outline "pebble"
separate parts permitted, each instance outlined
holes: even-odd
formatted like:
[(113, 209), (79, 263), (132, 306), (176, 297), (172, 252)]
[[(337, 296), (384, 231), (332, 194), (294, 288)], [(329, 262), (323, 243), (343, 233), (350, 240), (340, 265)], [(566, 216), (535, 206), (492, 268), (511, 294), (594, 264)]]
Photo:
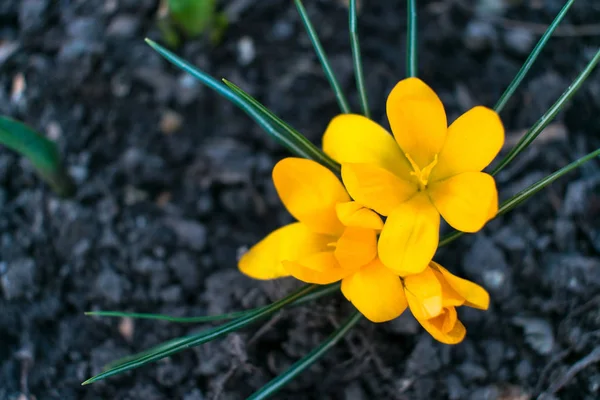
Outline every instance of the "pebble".
[(198, 251), (203, 251), (207, 244), (207, 228), (202, 224), (196, 221), (171, 218), (165, 219), (165, 224), (172, 229), (181, 243), (193, 250)]
[(169, 259), (167, 263), (169, 268), (173, 271), (181, 286), (186, 291), (191, 292), (197, 289), (201, 282), (199, 262), (193, 258), (191, 254), (187, 252), (179, 251)]
[(481, 366), (477, 364), (470, 362), (466, 362), (458, 366), (457, 370), (462, 376), (464, 380), (469, 382), (474, 381), (481, 381), (486, 379), (488, 375), (486, 370)]
[(420, 329), (420, 326), (418, 322), (410, 312), (405, 312), (393, 320), (383, 324), (385, 329), (390, 332), (394, 334), (407, 335), (414, 335), (418, 333)]
[(113, 19), (108, 27), (106, 32), (107, 36), (115, 38), (123, 39), (132, 38), (136, 36), (139, 30), (140, 26), (140, 19), (133, 15), (118, 15)]
[(471, 277), (482, 282), (486, 288), (492, 292), (499, 299), (503, 299), (510, 295), (513, 289), (510, 280), (510, 270), (503, 252), (488, 238), (480, 234), (476, 238), (472, 243), (471, 247), (463, 259), (463, 266), (468, 277)]
[(506, 30), (504, 36), (504, 41), (508, 49), (520, 55), (525, 56), (529, 54), (533, 48), (536, 42), (535, 37), (529, 29), (518, 27)]
[(0, 285), (5, 298), (9, 300), (15, 299), (32, 298), (36, 291), (35, 276), (36, 265), (33, 259), (29, 258), (24, 258), (8, 263), (3, 263), (0, 267), (0, 272), (3, 270), (7, 271), (0, 276)]
[(451, 374), (446, 377), (446, 386), (449, 400), (460, 400), (465, 398), (467, 391), (462, 384), (460, 379), (455, 374)]
[(125, 289), (124, 278), (121, 278), (116, 272), (109, 268), (105, 268), (98, 276), (95, 283), (95, 288), (99, 296), (108, 302), (116, 304), (116, 303), (120, 303), (123, 298), (123, 293)]
[(183, 400), (204, 400), (204, 396), (200, 389), (192, 389), (191, 391), (187, 393), (183, 396)]
[(244, 36), (237, 42), (238, 61), (242, 66), (246, 66), (253, 62), (256, 56), (256, 52), (254, 43), (253, 39), (247, 36)]
[(488, 49), (496, 43), (497, 39), (497, 34), (493, 25), (487, 21), (475, 20), (467, 24), (463, 37), (463, 43), (468, 50), (475, 51), (480, 51)]
[(525, 332), (525, 340), (539, 355), (548, 355), (552, 353), (555, 341), (553, 331), (551, 325), (545, 320), (540, 318), (516, 317), (512, 320), (514, 324), (523, 328)]

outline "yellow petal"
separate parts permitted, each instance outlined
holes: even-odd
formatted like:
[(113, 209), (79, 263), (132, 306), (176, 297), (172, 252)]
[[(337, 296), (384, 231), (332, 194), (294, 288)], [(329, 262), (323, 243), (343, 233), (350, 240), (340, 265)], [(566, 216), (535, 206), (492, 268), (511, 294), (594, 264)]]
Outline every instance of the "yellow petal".
[(339, 235), (343, 231), (343, 227), (336, 214), (335, 207), (337, 203), (350, 201), (350, 199), (342, 184), (332, 172), (323, 166), (311, 160), (296, 158), (285, 158), (277, 163), (273, 170), (273, 180), (279, 196), (287, 209), (294, 217), (315, 232), (319, 233)]
[(456, 319), (454, 326), (449, 330), (447, 330), (450, 323), (447, 315), (440, 315), (439, 317), (428, 320), (419, 320), (419, 322), (423, 327), (426, 330), (437, 340), (446, 344), (456, 344), (461, 342), (464, 338), (466, 334), (466, 329), (460, 320)]
[(253, 247), (240, 258), (238, 265), (241, 272), (253, 278), (266, 280), (290, 275), (282, 266), (282, 261), (287, 260), (293, 261), (310, 254), (325, 251), (328, 245), (334, 238), (327, 235), (315, 234), (301, 223), (292, 223), (274, 231)]
[(334, 254), (342, 268), (350, 269), (354, 270), (366, 265), (372, 261), (377, 256), (377, 242), (376, 231), (372, 229), (353, 227), (347, 227), (341, 237), (337, 242)]
[(363, 116), (354, 114), (344, 114), (336, 117), (329, 124), (323, 137), (323, 151), (341, 164), (348, 163), (356, 163), (375, 164), (401, 177), (409, 180), (411, 168), (409, 164), (394, 139), (385, 129), (375, 122)]
[(498, 114), (492, 110), (481, 106), (473, 108), (461, 116), (449, 126), (446, 140), (438, 157), (438, 162), (430, 176), (431, 181), (444, 179), (463, 172), (479, 172), (489, 165), (502, 148), (504, 141), (504, 129)]
[(417, 192), (417, 187), (414, 183), (402, 179), (385, 169), (374, 164), (353, 164), (342, 164), (342, 178), (345, 186), (353, 199), (369, 208), (373, 209), (380, 214), (386, 216), (390, 214), (397, 206), (411, 197)]
[(455, 229), (466, 232), (478, 232), (489, 219), (494, 203), (497, 204), (497, 191), (494, 179), (490, 175), (480, 172), (465, 172), (444, 180), (431, 183), (427, 190), (434, 205), (445, 220)]
[(307, 283), (322, 284), (329, 284), (337, 281), (352, 273), (352, 271), (341, 268), (332, 251), (328, 251), (310, 255), (297, 261), (284, 261), (283, 266), (288, 273), (297, 279)]
[(376, 259), (372, 263), (349, 276), (343, 279), (341, 289), (345, 297), (366, 317), (373, 322), (383, 322), (391, 320), (399, 316), (406, 309), (407, 304), (400, 278), (384, 266), (380, 261)]
[(489, 295), (484, 288), (472, 282), (454, 275), (440, 265), (432, 261), (433, 268), (440, 272), (444, 279), (465, 301), (464, 305), (484, 310), (488, 309), (490, 300)]
[(421, 169), (431, 163), (442, 148), (446, 137), (448, 127), (445, 111), (442, 103), (434, 91), (418, 78), (408, 78), (399, 82), (393, 89), (388, 97), (386, 107), (388, 119), (395, 138), (404, 153), (408, 153)]
[(427, 197), (422, 193), (400, 205), (389, 215), (379, 238), (378, 246), (379, 256), (383, 263), (399, 275), (405, 275), (419, 273), (425, 269), (435, 253), (439, 239), (440, 215)]
[(490, 204), (488, 212), (488, 221), (491, 220), (496, 217), (496, 216), (498, 212), (498, 196), (493, 196), (492, 201)]
[(336, 206), (337, 216), (344, 226), (348, 226), (366, 228), (377, 230), (381, 230), (383, 227), (383, 222), (378, 214), (356, 202), (352, 201), (351, 202), (339, 203)]
[(412, 313), (419, 320), (426, 320), (436, 317), (441, 314), (443, 310), (442, 305), (442, 288), (440, 283), (431, 268), (428, 268), (421, 273), (404, 277), (405, 294)]

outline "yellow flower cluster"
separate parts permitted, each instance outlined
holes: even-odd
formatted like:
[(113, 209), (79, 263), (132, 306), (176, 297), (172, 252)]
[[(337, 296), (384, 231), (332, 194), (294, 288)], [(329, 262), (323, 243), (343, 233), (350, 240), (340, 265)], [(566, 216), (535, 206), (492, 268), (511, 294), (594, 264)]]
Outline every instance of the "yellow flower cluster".
[(323, 150), (341, 164), (342, 183), (330, 170), (313, 161), (287, 157), (273, 168), (274, 184), (285, 207), (298, 221), (276, 230), (248, 251), (239, 261), (240, 271), (258, 280), (292, 276), (307, 283), (326, 284), (340, 281), (343, 294), (364, 315), (373, 322), (383, 322), (396, 318), (408, 307), (423, 327), (437, 340), (451, 344), (460, 342), (465, 337), (465, 327), (457, 318), (456, 306), (464, 305), (481, 309), (488, 309), (490, 295), (480, 286), (454, 275), (432, 260), (439, 241), (440, 214), (453, 228), (467, 232), (479, 231), (498, 211), (498, 197), (494, 179), (482, 171), (499, 152), (504, 140), (504, 130), (497, 113), (485, 107), (475, 107), (461, 116), (448, 127), (444, 108), (436, 93), (418, 78), (409, 78), (399, 82), (388, 96), (386, 109), (393, 137), (383, 127), (360, 115), (346, 114), (338, 116), (331, 121), (323, 137)]

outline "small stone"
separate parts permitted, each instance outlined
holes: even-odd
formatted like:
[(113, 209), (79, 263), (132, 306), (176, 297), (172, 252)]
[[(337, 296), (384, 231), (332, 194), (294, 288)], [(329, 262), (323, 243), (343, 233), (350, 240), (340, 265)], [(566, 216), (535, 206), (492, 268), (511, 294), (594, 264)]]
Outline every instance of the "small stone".
[(528, 55), (531, 51), (535, 43), (535, 37), (529, 29), (517, 27), (515, 28), (507, 30), (504, 35), (504, 41), (508, 49), (520, 55)]
[(512, 286), (510, 282), (510, 270), (503, 252), (495, 245), (493, 241), (483, 235), (478, 235), (472, 244), (470, 249), (467, 253), (463, 260), (463, 266), (468, 277), (472, 277), (476, 280), (482, 281), (485, 287), (494, 293), (494, 295), (500, 298), (506, 298), (512, 291)]
[(407, 373), (417, 376), (427, 375), (440, 369), (441, 367), (441, 361), (436, 347), (433, 342), (433, 339), (427, 334), (423, 334), (420, 338), (413, 350), (407, 361), (406, 366)]
[(204, 396), (200, 389), (192, 389), (192, 390), (184, 395), (183, 400), (204, 400)]
[(107, 29), (107, 36), (111, 37), (124, 39), (127, 38), (131, 38), (135, 36), (139, 30), (140, 26), (140, 19), (133, 15), (117, 15), (111, 22)]
[(166, 110), (161, 114), (160, 124), (159, 122), (161, 132), (168, 135), (172, 134), (178, 131), (181, 127), (183, 123), (183, 117), (178, 113), (174, 111), (170, 110)]
[(239, 63), (243, 66), (249, 65), (255, 59), (256, 53), (255, 47), (253, 39), (247, 36), (243, 36), (237, 43), (238, 59)]
[(574, 249), (576, 242), (576, 229), (575, 225), (571, 219), (565, 218), (560, 217), (555, 220), (554, 227), (554, 242), (558, 249), (562, 251)]
[(564, 214), (567, 216), (586, 215), (586, 209), (590, 195), (600, 187), (600, 177), (595, 176), (595, 177), (584, 179), (569, 183), (567, 190), (563, 207), (564, 207)]
[(493, 46), (497, 40), (497, 34), (493, 25), (489, 21), (474, 20), (467, 24), (463, 38), (463, 42), (466, 48), (472, 51), (480, 51), (485, 50)]
[(121, 335), (125, 340), (129, 342), (133, 339), (134, 329), (134, 322), (132, 318), (128, 317), (125, 317), (121, 319), (119, 323), (118, 330)]
[(505, 349), (504, 343), (498, 340), (487, 340), (483, 346), (486, 356), (487, 366), (490, 371), (497, 371), (500, 367), (504, 359)]
[(19, 25), (22, 30), (27, 33), (31, 33), (43, 28), (46, 20), (46, 12), (50, 4), (50, 0), (21, 0), (19, 10)]
[(404, 312), (397, 318), (393, 320), (383, 324), (385, 329), (390, 332), (394, 334), (407, 335), (414, 335), (418, 333), (420, 329), (420, 325), (414, 317), (411, 312)]
[(351, 382), (344, 390), (343, 400), (367, 400), (368, 398), (364, 390), (359, 383), (355, 382)]
[(126, 288), (123, 279), (115, 272), (112, 269), (108, 268), (102, 271), (96, 280), (95, 288), (100, 297), (111, 303), (120, 303), (123, 297), (123, 293)]
[(446, 384), (448, 395), (449, 400), (460, 400), (465, 398), (466, 394), (466, 389), (462, 384), (460, 380), (456, 375), (451, 374), (446, 377)]
[(517, 365), (515, 370), (517, 378), (522, 382), (527, 382), (531, 376), (533, 372), (533, 368), (531, 364), (528, 360), (524, 359), (522, 359)]
[(472, 392), (469, 397), (469, 400), (500, 400), (500, 390), (495, 386), (489, 386), (477, 389)]
[(174, 231), (181, 243), (196, 251), (201, 251), (206, 247), (207, 241), (207, 230), (205, 226), (198, 222), (172, 218), (165, 219), (165, 224)]
[(554, 347), (554, 336), (551, 325), (545, 320), (538, 318), (516, 317), (512, 320), (515, 325), (521, 326), (524, 330), (526, 335), (525, 340), (538, 354), (545, 355), (551, 354)]
[(168, 260), (168, 266), (174, 273), (180, 284), (184, 290), (191, 292), (198, 288), (201, 282), (199, 270), (199, 262), (192, 257), (188, 252), (178, 252)]
[(180, 287), (175, 285), (172, 285), (160, 291), (160, 298), (163, 302), (168, 303), (177, 303), (181, 301), (183, 297), (182, 295), (182, 291)]
[(167, 361), (159, 365), (156, 370), (157, 380), (162, 386), (168, 387), (172, 387), (177, 385), (182, 381), (186, 374), (186, 369), (181, 365)]
[(0, 271), (5, 270), (3, 274), (0, 275), (0, 286), (7, 300), (28, 298), (32, 298), (36, 291), (35, 276), (36, 265), (34, 260), (29, 258), (24, 258), (8, 263), (1, 263), (0, 267)]
[(457, 368), (458, 372), (462, 375), (463, 379), (468, 382), (475, 381), (481, 381), (486, 379), (488, 375), (486, 370), (481, 366), (477, 364), (470, 362), (465, 362)]

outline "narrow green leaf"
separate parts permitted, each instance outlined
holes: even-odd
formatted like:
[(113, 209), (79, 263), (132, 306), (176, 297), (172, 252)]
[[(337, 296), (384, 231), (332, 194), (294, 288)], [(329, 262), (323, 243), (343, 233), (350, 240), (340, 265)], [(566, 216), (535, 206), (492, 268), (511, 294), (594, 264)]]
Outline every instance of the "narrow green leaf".
[(579, 89), (596, 66), (600, 61), (600, 49), (595, 55), (586, 67), (554, 104), (550, 108), (531, 128), (521, 139), (517, 144), (499, 163), (490, 174), (495, 175), (507, 165), (534, 140), (555, 117)]
[(499, 113), (503, 110), (505, 106), (523, 80), (526, 75), (529, 71), (539, 55), (558, 26), (575, 0), (568, 0), (553, 21), (549, 26), (536, 45), (528, 57), (515, 77), (500, 98), (494, 107), (494, 110)]
[(418, 68), (417, 43), (417, 15), (416, 0), (407, 0), (407, 26), (406, 63), (407, 75), (410, 77), (416, 77)]
[(327, 58), (327, 57), (314, 28), (302, 3), (301, 0), (295, 0), (295, 4), (297, 8), (303, 23), (308, 34), (314, 49), (318, 57), (327, 78), (336, 96), (339, 106), (343, 113), (350, 113), (350, 109), (349, 104), (344, 95)]
[(184, 317), (177, 317), (163, 314), (145, 313), (126, 312), (116, 311), (92, 311), (83, 313), (87, 316), (114, 317), (140, 319), (161, 320), (169, 322), (184, 323), (199, 323), (219, 321), (229, 320), (238, 318), (256, 310), (257, 309), (251, 309), (253, 310), (242, 311), (210, 316)]
[[(224, 314), (208, 316), (186, 317), (178, 317), (160, 314), (146, 313), (138, 313), (115, 311), (94, 311), (86, 312), (85, 315), (89, 316), (112, 317), (125, 317), (137, 319), (141, 319), (162, 320), (170, 322), (183, 323), (199, 323), (229, 320), (236, 318), (258, 311), (265, 307), (261, 307), (252, 309), (228, 313)], [(291, 304), (290, 307), (305, 304), (332, 293), (339, 291), (340, 283), (320, 286), (312, 292), (298, 299)]]
[(56, 144), (23, 123), (7, 117), (0, 117), (0, 144), (19, 153), (29, 159), (40, 175), (53, 189), (59, 196), (70, 196), (75, 192), (75, 187), (70, 177), (64, 169)]
[(282, 299), (256, 311), (236, 319), (220, 326), (205, 331), (201, 333), (183, 338), (174, 339), (166, 344), (162, 344), (149, 351), (144, 352), (135, 356), (129, 361), (107, 370), (83, 382), (82, 385), (86, 385), (108, 377), (128, 371), (169, 356), (186, 349), (192, 347), (211, 341), (229, 333), (236, 331), (269, 315), (272, 314), (307, 294), (312, 292), (318, 288), (318, 285), (307, 285)]
[(341, 167), (339, 164), (311, 142), (303, 135), (273, 113), (259, 102), (236, 85), (226, 79), (222, 79), (223, 83), (250, 105), (251, 105), (275, 126), (281, 129), (300, 146), (302, 146), (308, 158), (309, 158), (329, 168), (336, 173), (340, 173)]
[(305, 158), (312, 159), (311, 154), (311, 149), (307, 148), (304, 142), (298, 142), (297, 137), (293, 137), (286, 134), (282, 134), (279, 130), (275, 128), (265, 116), (228, 87), (179, 57), (170, 51), (149, 39), (145, 41), (156, 51), (167, 60), (177, 67), (188, 73), (219, 94), (236, 105), (241, 109), (257, 123), (271, 136), (279, 143), (295, 155)]
[(247, 400), (262, 400), (268, 398), (308, 368), (341, 340), (348, 332), (348, 331), (358, 323), (362, 316), (357, 310), (352, 316), (329, 337), (321, 344), (300, 360), (295, 363), (287, 370), (283, 373), (279, 375), (249, 397)]
[(170, 16), (184, 31), (187, 35), (193, 37), (202, 34), (206, 29), (210, 28), (214, 20), (216, 13), (216, 0), (167, 0)]
[(363, 115), (370, 119), (370, 112), (368, 104), (368, 100), (365, 86), (359, 39), (357, 24), (357, 0), (350, 0), (349, 9), (349, 23), (350, 39), (352, 51), (356, 83), (360, 98)]
[[(571, 163), (557, 171), (549, 175), (508, 199), (501, 204), (498, 211), (497, 216), (502, 215), (510, 211), (515, 207), (558, 179), (585, 163), (597, 157), (600, 157), (600, 149), (598, 149)], [(443, 236), (439, 243), (439, 247), (446, 245), (464, 234), (464, 232), (456, 231)]]

